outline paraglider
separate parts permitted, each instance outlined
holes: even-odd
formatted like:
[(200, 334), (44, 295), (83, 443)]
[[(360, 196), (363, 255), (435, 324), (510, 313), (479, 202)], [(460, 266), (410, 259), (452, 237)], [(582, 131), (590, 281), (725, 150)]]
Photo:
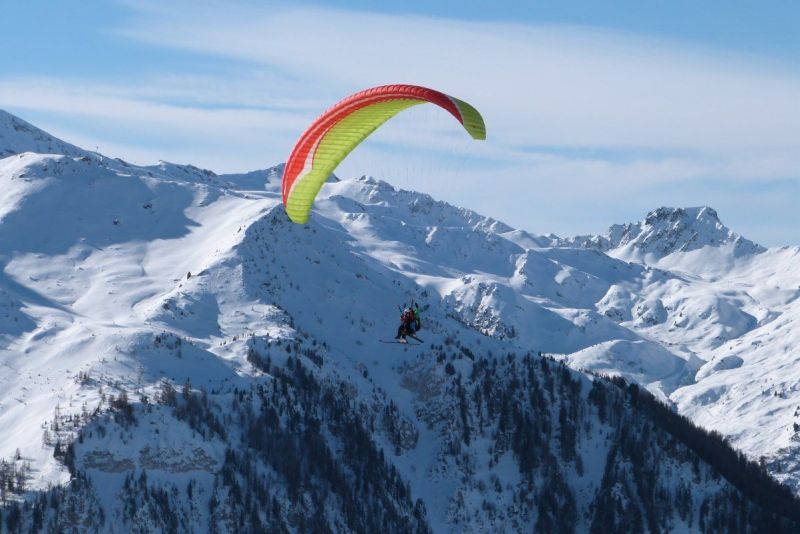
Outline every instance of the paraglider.
[(338, 165), (349, 153), (380, 126), (401, 111), (413, 106), (425, 103), (432, 103), (446, 110), (458, 120), (473, 139), (484, 140), (486, 136), (485, 124), (479, 112), (466, 102), (432, 89), (419, 86), (398, 84), (375, 87), (356, 93), (344, 99), (325, 112), (310, 125), (297, 142), (285, 165), (282, 182), (282, 197), (286, 213), (293, 222), (303, 224), (307, 222), (315, 198), (323, 184)]
[[(410, 306), (403, 307), (399, 307), (401, 311), (400, 321), (400, 325), (394, 338), (394, 342), (407, 343), (407, 338), (413, 339), (420, 343), (424, 341), (415, 335), (421, 328), (421, 309), (417, 303), (413, 302)], [(381, 340), (383, 342), (388, 343), (392, 341)]]
[(400, 320), (401, 322), (394, 340), (405, 340), (406, 336), (410, 336), (413, 337), (415, 330), (414, 331), (415, 326), (414, 313), (411, 308), (405, 308), (402, 312)]

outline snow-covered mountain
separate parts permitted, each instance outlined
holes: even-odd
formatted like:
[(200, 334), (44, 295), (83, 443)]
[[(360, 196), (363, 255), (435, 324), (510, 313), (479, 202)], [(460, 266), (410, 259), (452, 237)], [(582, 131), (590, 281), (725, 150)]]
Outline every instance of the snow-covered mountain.
[(74, 156), (81, 156), (86, 155), (86, 151), (63, 141), (45, 132), (23, 120), (5, 111), (0, 109), (0, 157), (4, 157), (25, 152), (31, 152), (43, 154), (54, 154)]
[(643, 222), (613, 225), (606, 235), (583, 236), (562, 240), (563, 246), (579, 246), (587, 248), (596, 248), (605, 252), (614, 252), (615, 257), (624, 257), (648, 261), (657, 260), (679, 252), (683, 253), (700, 250), (710, 247), (715, 248), (730, 249), (734, 258), (764, 252), (764, 248), (736, 234), (722, 224), (715, 210), (709, 207), (681, 208), (669, 208), (663, 207), (649, 213)]
[[(280, 205), (280, 167), (231, 176), (168, 162), (144, 168), (76, 149), (7, 114), (0, 116), (0, 132), (16, 132), (0, 141), (0, 176), (0, 428), (0, 498), (16, 501), (0, 512), (0, 530), (48, 529), (57, 522), (79, 530), (130, 531), (267, 530), (297, 532), (663, 531), (793, 531), (800, 523), (794, 498), (715, 436), (696, 428), (636, 388), (567, 368), (618, 375), (635, 382), (709, 430), (719, 430), (754, 461), (762, 457), (772, 472), (797, 488), (794, 383), (800, 366), (793, 359), (794, 318), (798, 317), (800, 249), (764, 249), (730, 232), (710, 208), (653, 211), (643, 223), (612, 227), (608, 236), (568, 239), (533, 234), (370, 177), (326, 183), (308, 226), (290, 224)], [(424, 308), (421, 345), (392, 344), (399, 305), (415, 299)]]
[[(603, 249), (609, 256), (624, 259), (659, 273), (641, 288), (615, 287), (596, 305), (598, 310), (658, 344), (658, 349), (648, 348), (649, 357), (637, 357), (643, 347), (632, 350), (615, 340), (563, 357), (577, 367), (624, 375), (663, 393), (683, 413), (702, 426), (719, 431), (750, 456), (766, 463), (775, 476), (800, 490), (800, 473), (797, 469), (800, 437), (800, 411), (796, 406), (800, 364), (796, 348), (800, 339), (800, 247), (764, 248), (728, 230), (710, 207), (675, 210), (660, 208), (639, 223), (613, 226), (606, 236), (561, 240), (561, 245)], [(688, 368), (679, 384), (664, 383), (655, 373), (641, 373), (642, 361), (665, 361), (667, 353), (679, 356)]]

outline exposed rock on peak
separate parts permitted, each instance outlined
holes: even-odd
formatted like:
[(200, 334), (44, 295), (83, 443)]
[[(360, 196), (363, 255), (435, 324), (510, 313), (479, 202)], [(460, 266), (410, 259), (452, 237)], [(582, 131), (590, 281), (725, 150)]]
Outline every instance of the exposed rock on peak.
[(714, 247), (732, 246), (735, 256), (764, 252), (765, 248), (740, 236), (725, 226), (714, 209), (705, 207), (676, 208), (662, 207), (650, 212), (642, 222), (612, 225), (606, 235), (596, 235), (580, 236), (562, 241), (564, 245), (599, 249), (605, 251), (616, 249), (625, 249), (635, 255), (651, 255), (657, 258), (661, 258), (677, 252), (688, 252), (709, 246)]
[(32, 152), (44, 154), (57, 154), (73, 156), (85, 155), (86, 151), (59, 139), (15, 116), (3, 110), (0, 110), (0, 157), (4, 157), (25, 152)]

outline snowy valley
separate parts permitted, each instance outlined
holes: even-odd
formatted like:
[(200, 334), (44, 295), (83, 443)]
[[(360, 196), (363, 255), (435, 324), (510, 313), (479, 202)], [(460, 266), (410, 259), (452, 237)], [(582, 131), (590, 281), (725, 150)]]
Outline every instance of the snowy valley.
[[(571, 532), (794, 532), (800, 524), (800, 410), (800, 247), (764, 248), (726, 228), (713, 208), (655, 209), (641, 222), (612, 226), (606, 234), (568, 238), (533, 234), (370, 177), (327, 182), (308, 225), (289, 223), (280, 202), (281, 167), (235, 175), (220, 175), (188, 165), (137, 166), (72, 146), (5, 112), (0, 112), (0, 441), (0, 532), (42, 530), (125, 532)], [(414, 300), (423, 307), (422, 345), (390, 344), (398, 321), (398, 306)]]

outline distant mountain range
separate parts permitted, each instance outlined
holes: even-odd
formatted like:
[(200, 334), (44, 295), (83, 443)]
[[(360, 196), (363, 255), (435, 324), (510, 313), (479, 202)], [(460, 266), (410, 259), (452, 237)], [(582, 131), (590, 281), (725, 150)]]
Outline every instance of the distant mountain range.
[[(800, 532), (800, 475), (800, 352), (800, 248), (764, 248), (727, 229), (711, 207), (654, 210), (641, 222), (612, 226), (605, 235), (566, 238), (531, 233), (371, 177), (326, 183), (308, 225), (289, 223), (280, 201), (281, 166), (239, 175), (220, 175), (188, 165), (137, 166), (72, 146), (5, 112), (0, 112), (0, 429), (0, 532), (67, 530), (117, 532), (727, 532)], [(423, 308), (422, 344), (394, 343), (400, 306), (415, 301)]]

